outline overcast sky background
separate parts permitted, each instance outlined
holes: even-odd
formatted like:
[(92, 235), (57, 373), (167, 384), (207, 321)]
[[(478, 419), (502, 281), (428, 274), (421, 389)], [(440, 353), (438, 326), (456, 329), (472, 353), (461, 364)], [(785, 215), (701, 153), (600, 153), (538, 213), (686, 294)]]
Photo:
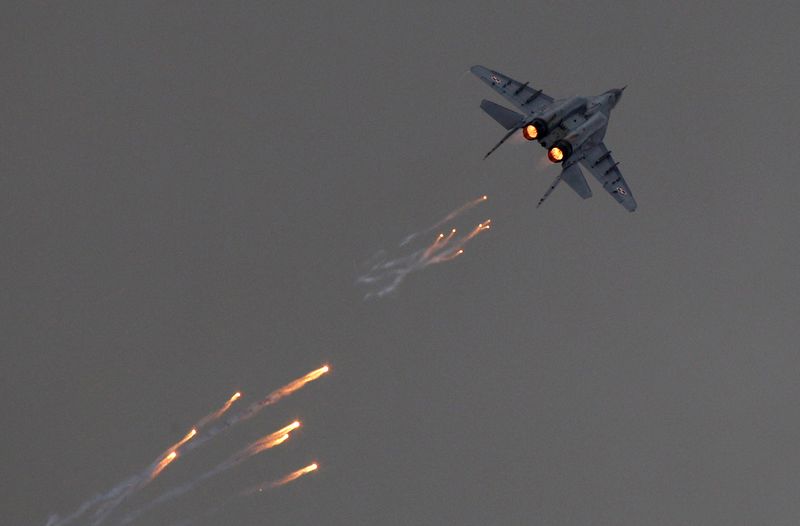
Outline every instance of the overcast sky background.
[[(334, 372), (170, 467), (124, 509), (131, 509), (206, 470), (255, 438), (300, 416), (306, 427), (291, 440), (137, 522), (163, 526), (192, 515), (248, 486), (318, 460), (322, 470), (281, 490), (237, 502), (198, 524), (462, 524), (720, 524), (796, 525), (800, 519), (798, 264), (798, 4), (794, 2), (491, 2), (479, 7), (440, 3), (296, 2), (80, 4), (7, 3), (0, 18), (3, 105), (0, 129), (0, 317), (0, 507), (4, 524), (43, 525), (51, 512), (66, 513), (140, 469), (239, 388), (250, 401), (326, 362)], [(640, 206), (630, 215), (590, 180), (595, 196), (584, 202), (564, 185), (538, 210), (533, 207), (557, 173), (535, 145), (506, 144), (485, 162), (481, 157), (504, 133), (477, 105), (495, 94), (466, 71), (473, 63), (486, 65), (558, 96), (595, 94), (628, 84), (605, 137)], [(354, 283), (364, 259), (484, 192), (491, 197), (473, 219), (493, 218), (494, 228), (472, 242), (461, 259), (412, 275), (393, 297), (367, 303)]]

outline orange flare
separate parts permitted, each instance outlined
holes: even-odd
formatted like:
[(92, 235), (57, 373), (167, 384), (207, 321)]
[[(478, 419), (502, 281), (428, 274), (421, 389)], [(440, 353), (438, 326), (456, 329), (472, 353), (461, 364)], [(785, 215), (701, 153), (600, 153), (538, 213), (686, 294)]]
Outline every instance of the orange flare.
[(441, 246), (445, 246), (452, 238), (456, 234), (456, 230), (454, 227), (447, 236), (441, 233), (439, 235), (429, 247), (425, 250), (423, 254), (422, 259), (427, 259), (437, 248)]
[(193, 427), (182, 439), (168, 448), (162, 455), (168, 455), (168, 452), (172, 452), (174, 453), (177, 449), (190, 440), (197, 434), (197, 428)]
[(300, 477), (306, 474), (318, 469), (318, 465), (316, 463), (312, 463), (312, 464), (297, 470), (276, 481), (271, 484), (271, 487), (275, 487), (280, 486), (295, 480)]
[(289, 433), (294, 430), (300, 427), (301, 423), (297, 420), (273, 433), (273, 435), (280, 434), (280, 435)]
[(464, 253), (464, 249), (460, 249), (455, 252), (442, 256), (440, 256), (433, 260), (433, 263), (440, 263), (450, 261), (456, 258)]
[(486, 221), (477, 225), (469, 234), (464, 241), (465, 242), (470, 240), (483, 231), (491, 228), (491, 219), (487, 219)]
[(179, 447), (191, 439), (197, 434), (197, 430), (196, 428), (192, 428), (174, 447), (175, 448)]
[(151, 480), (158, 476), (164, 468), (177, 458), (177, 451), (172, 451), (162, 459), (153, 470), (150, 476)]
[(295, 421), (290, 424), (280, 429), (261, 438), (249, 446), (245, 451), (248, 456), (251, 456), (276, 446), (286, 441), (290, 437), (289, 433), (301, 426), (300, 421)]
[(209, 423), (220, 418), (224, 414), (228, 411), (234, 402), (239, 399), (242, 395), (241, 391), (236, 391), (225, 403), (221, 408), (214, 412), (202, 418), (195, 426), (199, 428), (203, 427)]
[(430, 228), (432, 230), (437, 228), (443, 224), (448, 222), (459, 216), (474, 207), (488, 199), (488, 195), (482, 195), (482, 196), (467, 202), (458, 208), (452, 211), (446, 216)]
[(265, 400), (261, 403), (275, 403), (280, 399), (291, 394), (304, 386), (308, 383), (317, 379), (324, 374), (330, 371), (330, 367), (327, 365), (312, 371), (291, 382), (285, 386), (269, 394)]
[(440, 233), (439, 235), (434, 242), (431, 248), (432, 248), (436, 246), (441, 242), (446, 244), (453, 236), (456, 232), (457, 231), (454, 227), (446, 237), (443, 233)]
[(241, 392), (237, 391), (237, 392), (233, 394), (227, 402), (217, 412), (213, 413), (212, 419), (218, 418), (228, 411), (234, 402), (242, 396)]

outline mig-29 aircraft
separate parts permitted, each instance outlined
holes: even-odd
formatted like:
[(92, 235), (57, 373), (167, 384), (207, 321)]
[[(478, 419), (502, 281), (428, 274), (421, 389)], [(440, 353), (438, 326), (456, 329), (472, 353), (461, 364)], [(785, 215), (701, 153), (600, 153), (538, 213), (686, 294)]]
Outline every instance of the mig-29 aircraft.
[(485, 99), (481, 103), (481, 108), (509, 132), (486, 154), (485, 159), (515, 133), (521, 129), (525, 139), (539, 142), (548, 152), (547, 156), (552, 163), (562, 163), (562, 170), (537, 205), (541, 205), (555, 189), (559, 182), (563, 180), (583, 199), (591, 197), (592, 193), (579, 167), (578, 162), (599, 181), (605, 190), (630, 212), (636, 211), (637, 204), (615, 161), (603, 142), (611, 111), (619, 101), (625, 88), (613, 89), (594, 97), (575, 97), (558, 100), (530, 86), (528, 82), (522, 83), (500, 73), (481, 66), (473, 66), (470, 71), (525, 113), (521, 114)]

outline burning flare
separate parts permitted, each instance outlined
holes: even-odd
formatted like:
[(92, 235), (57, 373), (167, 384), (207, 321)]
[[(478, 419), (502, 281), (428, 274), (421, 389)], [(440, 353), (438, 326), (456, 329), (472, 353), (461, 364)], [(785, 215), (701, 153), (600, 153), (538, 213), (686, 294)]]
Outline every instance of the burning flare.
[(309, 465), (290, 473), (278, 480), (271, 482), (265, 482), (259, 485), (250, 488), (242, 492), (240, 495), (247, 496), (262, 492), (266, 489), (282, 486), (318, 469), (318, 463), (313, 463)]
[(197, 432), (197, 427), (193, 427), (183, 438), (168, 448), (162, 453), (162, 457), (167, 456), (171, 453), (176, 451), (184, 444), (196, 436)]
[(254, 455), (278, 445), (282, 443), (290, 437), (290, 433), (301, 426), (300, 421), (295, 421), (290, 424), (276, 431), (265, 436), (248, 446), (244, 453), (248, 456)]
[(422, 257), (427, 258), (431, 256), (431, 254), (441, 249), (447, 245), (455, 235), (457, 230), (453, 228), (446, 237), (443, 233), (440, 233), (429, 247), (425, 251)]
[(324, 366), (310, 372), (305, 375), (274, 391), (267, 396), (261, 403), (263, 405), (275, 403), (284, 397), (289, 395), (302, 388), (308, 383), (317, 379), (328, 372), (331, 368), (327, 365)]
[[(389, 294), (396, 290), (409, 274), (422, 270), (432, 265), (453, 260), (463, 254), (465, 245), (482, 231), (491, 229), (491, 218), (475, 226), (472, 231), (465, 234), (458, 234), (456, 229), (452, 228), (447, 234), (440, 231), (429, 245), (414, 250), (410, 248), (405, 249), (407, 253), (394, 258), (388, 258), (388, 252), (381, 250), (373, 256), (365, 273), (356, 279), (356, 283), (367, 286), (368, 290), (364, 299), (379, 298)], [(404, 247), (418, 236), (437, 231), (442, 226), (474, 207), (488, 200), (488, 195), (483, 195), (466, 203), (451, 212), (443, 219), (425, 230), (408, 235), (398, 246)]]
[[(231, 427), (254, 416), (265, 407), (290, 394), (329, 371), (330, 367), (325, 365), (275, 391), (262, 400), (254, 403), (244, 410), (229, 416), (207, 428), (203, 427), (221, 418), (242, 395), (241, 391), (234, 393), (221, 408), (201, 419), (182, 439), (162, 453), (150, 465), (102, 493), (96, 494), (80, 505), (76, 511), (62, 518), (54, 514), (48, 519), (48, 526), (65, 526), (93, 510), (85, 523), (94, 526), (98, 526), (125, 501), (132, 495), (142, 489), (155, 478), (172, 462), (178, 457), (203, 445)], [(130, 512), (120, 524), (126, 524), (142, 513), (164, 501), (190, 490), (201, 481), (238, 464), (250, 456), (283, 443), (290, 438), (290, 432), (300, 426), (300, 422), (294, 422), (284, 428), (264, 437), (200, 477), (168, 492), (141, 509)]]
[(197, 428), (201, 428), (209, 423), (218, 419), (228, 411), (236, 400), (237, 400), (242, 396), (242, 392), (237, 391), (230, 398), (221, 408), (214, 412), (202, 418), (196, 425)]
[(444, 224), (449, 222), (463, 214), (472, 208), (488, 199), (488, 195), (483, 195), (468, 202), (447, 214), (445, 217), (433, 225), (422, 231), (413, 233), (405, 237), (399, 244), (400, 247), (404, 246), (420, 235), (436, 230)]
[(295, 480), (300, 477), (306, 474), (318, 469), (318, 465), (316, 463), (312, 463), (312, 464), (297, 470), (276, 481), (271, 484), (271, 487), (276, 487), (281, 486)]
[[(300, 421), (294, 421), (288, 425), (259, 439), (221, 463), (197, 477), (164, 493), (149, 503), (128, 513), (119, 524), (124, 525), (131, 523), (143, 514), (165, 503), (191, 491), (203, 482), (235, 467), (254, 455), (283, 443), (290, 438), (290, 432), (301, 426)], [(177, 453), (173, 452), (157, 466), (158, 472), (176, 457)], [(156, 471), (153, 476), (157, 475)]]
[(491, 219), (487, 219), (486, 221), (477, 225), (470, 233), (465, 240), (465, 242), (473, 238), (483, 231), (491, 228)]
[(177, 458), (177, 451), (172, 451), (162, 459), (156, 466), (153, 470), (150, 476), (150, 480), (155, 479), (166, 467), (168, 465)]
[(180, 440), (176, 445), (176, 447), (178, 447), (194, 437), (197, 433), (197, 429), (196, 428), (192, 428), (183, 439)]

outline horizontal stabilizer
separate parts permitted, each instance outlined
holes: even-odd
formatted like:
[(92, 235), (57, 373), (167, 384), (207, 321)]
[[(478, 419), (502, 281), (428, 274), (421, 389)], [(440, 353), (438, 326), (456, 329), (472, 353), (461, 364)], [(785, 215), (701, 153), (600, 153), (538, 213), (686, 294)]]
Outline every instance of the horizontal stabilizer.
[(586, 199), (592, 196), (592, 192), (588, 185), (586, 180), (582, 174), (577, 163), (575, 163), (565, 169), (564, 170), (561, 177), (578, 195), (584, 199)]
[(495, 103), (485, 99), (481, 103), (480, 107), (490, 116), (506, 129), (509, 130), (516, 128), (521, 124), (524, 118), (523, 115)]

